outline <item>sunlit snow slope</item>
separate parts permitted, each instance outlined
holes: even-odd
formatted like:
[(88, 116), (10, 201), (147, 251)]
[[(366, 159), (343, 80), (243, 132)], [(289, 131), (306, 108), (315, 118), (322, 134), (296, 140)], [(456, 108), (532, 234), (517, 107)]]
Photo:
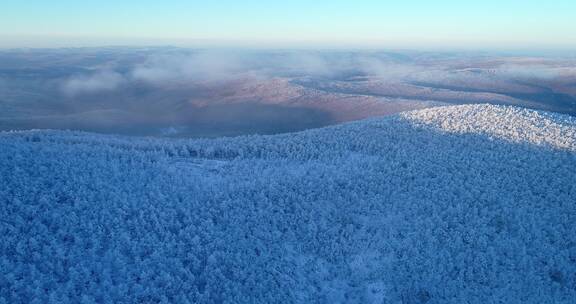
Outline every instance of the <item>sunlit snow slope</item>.
[(105, 136), (84, 133), (48, 131), (0, 133), (0, 303), (458, 303), (576, 303), (576, 119), (566, 116), (504, 106), (467, 105), (429, 109), (291, 134), (207, 140), (167, 140)]

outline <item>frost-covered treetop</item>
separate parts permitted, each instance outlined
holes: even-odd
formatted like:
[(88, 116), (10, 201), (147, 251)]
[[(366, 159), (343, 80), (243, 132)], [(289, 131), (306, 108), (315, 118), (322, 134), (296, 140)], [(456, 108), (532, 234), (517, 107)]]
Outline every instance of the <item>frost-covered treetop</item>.
[(399, 116), (408, 120), (417, 125), (426, 125), (446, 132), (457, 133), (474, 133), (515, 142), (523, 142), (538, 145), (543, 145), (576, 151), (576, 119), (573, 117), (551, 113), (531, 110), (515, 107), (484, 104), (485, 105), (466, 105), (426, 109), (401, 113)]
[(0, 132), (0, 303), (575, 303), (576, 283), (576, 121), (571, 117), (517, 108), (487, 105), (465, 105), (416, 111), (291, 134), (212, 139), (178, 140), (109, 136), (67, 131)]

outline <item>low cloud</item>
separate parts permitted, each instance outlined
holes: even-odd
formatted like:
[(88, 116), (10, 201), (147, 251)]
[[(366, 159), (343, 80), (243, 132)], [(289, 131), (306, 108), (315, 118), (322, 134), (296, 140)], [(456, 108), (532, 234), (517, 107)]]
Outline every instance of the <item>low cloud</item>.
[(121, 74), (111, 71), (100, 71), (94, 74), (79, 76), (68, 79), (62, 86), (62, 89), (67, 96), (74, 96), (82, 94), (89, 94), (110, 91), (114, 90), (121, 86), (126, 80)]
[[(378, 59), (379, 58), (365, 57), (360, 57), (358, 60), (358, 67), (364, 74), (378, 77), (382, 80), (393, 82), (399, 82), (416, 76), (426, 71), (423, 67), (412, 64), (402, 64), (386, 62)], [(439, 71), (434, 71), (434, 74), (441, 72)]]
[(131, 77), (135, 80), (156, 84), (177, 81), (211, 81), (228, 80), (249, 75), (254, 77), (267, 78), (279, 76), (323, 77), (337, 77), (344, 75), (361, 74), (378, 76), (389, 79), (406, 76), (421, 70), (416, 65), (395, 63), (390, 60), (377, 55), (341, 52), (294, 51), (259, 52), (240, 51), (201, 51), (189, 54), (154, 55), (145, 62), (134, 67)]
[(198, 52), (198, 53), (186, 55), (157, 55), (149, 58), (143, 63), (136, 66), (132, 71), (130, 75), (132, 79), (153, 84), (162, 84), (166, 82), (181, 81), (206, 81), (225, 80), (236, 77), (237, 74), (250, 71), (253, 68), (246, 62), (246, 58), (229, 52)]

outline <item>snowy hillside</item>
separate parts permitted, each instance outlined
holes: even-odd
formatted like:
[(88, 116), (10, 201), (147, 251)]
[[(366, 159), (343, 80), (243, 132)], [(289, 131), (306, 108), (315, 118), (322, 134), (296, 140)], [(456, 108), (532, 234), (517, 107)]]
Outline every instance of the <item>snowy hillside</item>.
[(59, 131), (31, 131), (0, 134), (0, 303), (561, 303), (576, 302), (576, 118), (506, 106), (466, 105), (421, 110), (291, 134), (198, 140), (139, 139)]

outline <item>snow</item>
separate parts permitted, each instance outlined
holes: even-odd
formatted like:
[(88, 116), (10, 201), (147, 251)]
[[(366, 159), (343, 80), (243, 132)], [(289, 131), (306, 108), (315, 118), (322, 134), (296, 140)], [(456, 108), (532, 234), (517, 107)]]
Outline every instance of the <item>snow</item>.
[(192, 140), (135, 138), (62, 131), (0, 132), (0, 303), (473, 303), (575, 303), (576, 295), (576, 119), (566, 116), (506, 106), (468, 105), (426, 109), (292, 134)]

